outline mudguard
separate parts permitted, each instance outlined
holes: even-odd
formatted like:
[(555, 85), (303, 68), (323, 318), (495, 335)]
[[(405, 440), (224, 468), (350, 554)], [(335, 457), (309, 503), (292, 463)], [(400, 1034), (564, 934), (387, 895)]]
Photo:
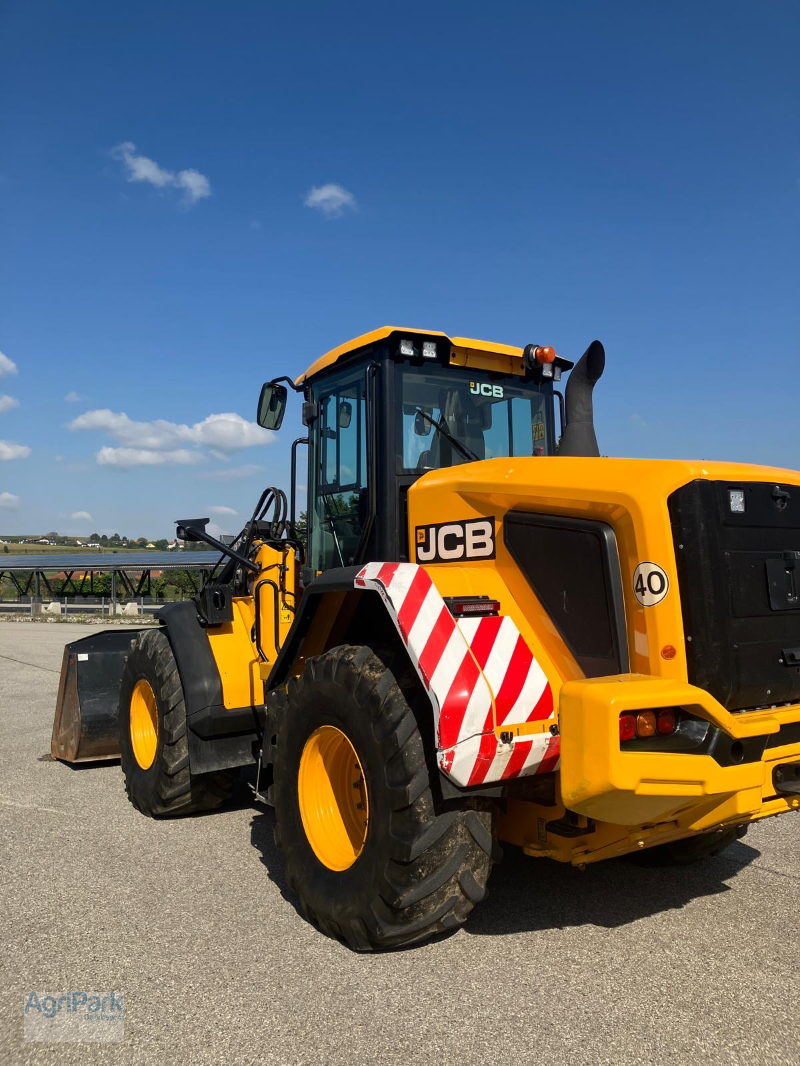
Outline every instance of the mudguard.
[(373, 590), (379, 594), (408, 651), (410, 659), (429, 695), (436, 731), (438, 767), (456, 784), (462, 787), (483, 785), (556, 770), (559, 759), (559, 738), (549, 731), (554, 721), (553, 697), (549, 682), (510, 616), (454, 619), (428, 572), (420, 565), (408, 563), (368, 563), (355, 575), (354, 587)]

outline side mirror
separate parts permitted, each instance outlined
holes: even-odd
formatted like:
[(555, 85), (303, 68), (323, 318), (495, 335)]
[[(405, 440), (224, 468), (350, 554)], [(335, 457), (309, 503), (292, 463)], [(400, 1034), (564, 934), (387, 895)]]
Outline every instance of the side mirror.
[(344, 400), (340, 402), (338, 410), (338, 426), (342, 429), (346, 429), (350, 427), (352, 416), (352, 404)]
[(431, 433), (432, 427), (430, 423), (424, 418), (420, 410), (417, 410), (415, 415), (414, 426), (414, 433), (418, 436), (427, 436)]
[(262, 387), (258, 403), (257, 414), (257, 424), (263, 428), (277, 431), (281, 426), (285, 411), (288, 392), (286, 386), (267, 381)]

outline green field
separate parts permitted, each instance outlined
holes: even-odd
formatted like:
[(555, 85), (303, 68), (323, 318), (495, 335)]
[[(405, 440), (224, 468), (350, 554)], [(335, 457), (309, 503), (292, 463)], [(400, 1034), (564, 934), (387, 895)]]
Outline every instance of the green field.
[(9, 543), (1, 546), (3, 554), (17, 555), (32, 554), (59, 554), (77, 553), (89, 555), (102, 555), (117, 554), (130, 555), (148, 551), (152, 552), (157, 549), (127, 548), (96, 548), (80, 547), (76, 545), (54, 545), (24, 544)]

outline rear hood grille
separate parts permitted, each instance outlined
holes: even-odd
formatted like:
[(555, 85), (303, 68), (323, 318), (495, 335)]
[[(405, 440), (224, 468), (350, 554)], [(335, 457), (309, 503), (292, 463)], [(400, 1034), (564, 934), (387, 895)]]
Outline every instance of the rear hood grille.
[(690, 683), (708, 691), (730, 711), (800, 701), (800, 487), (786, 484), (695, 480), (673, 493), (668, 501), (676, 555)]

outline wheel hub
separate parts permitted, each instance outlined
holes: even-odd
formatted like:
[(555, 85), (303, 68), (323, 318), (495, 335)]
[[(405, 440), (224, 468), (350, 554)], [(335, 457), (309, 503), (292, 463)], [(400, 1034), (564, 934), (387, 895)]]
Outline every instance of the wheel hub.
[(158, 711), (154, 692), (149, 682), (143, 677), (136, 682), (131, 698), (130, 707), (130, 737), (134, 756), (138, 765), (144, 770), (149, 769), (155, 758), (158, 736)]
[(306, 836), (317, 858), (331, 870), (342, 871), (353, 865), (365, 846), (369, 819), (368, 798), (362, 766), (354, 748), (346, 734), (334, 726), (324, 725), (315, 730), (305, 743), (298, 773), (298, 796), (300, 812)]

